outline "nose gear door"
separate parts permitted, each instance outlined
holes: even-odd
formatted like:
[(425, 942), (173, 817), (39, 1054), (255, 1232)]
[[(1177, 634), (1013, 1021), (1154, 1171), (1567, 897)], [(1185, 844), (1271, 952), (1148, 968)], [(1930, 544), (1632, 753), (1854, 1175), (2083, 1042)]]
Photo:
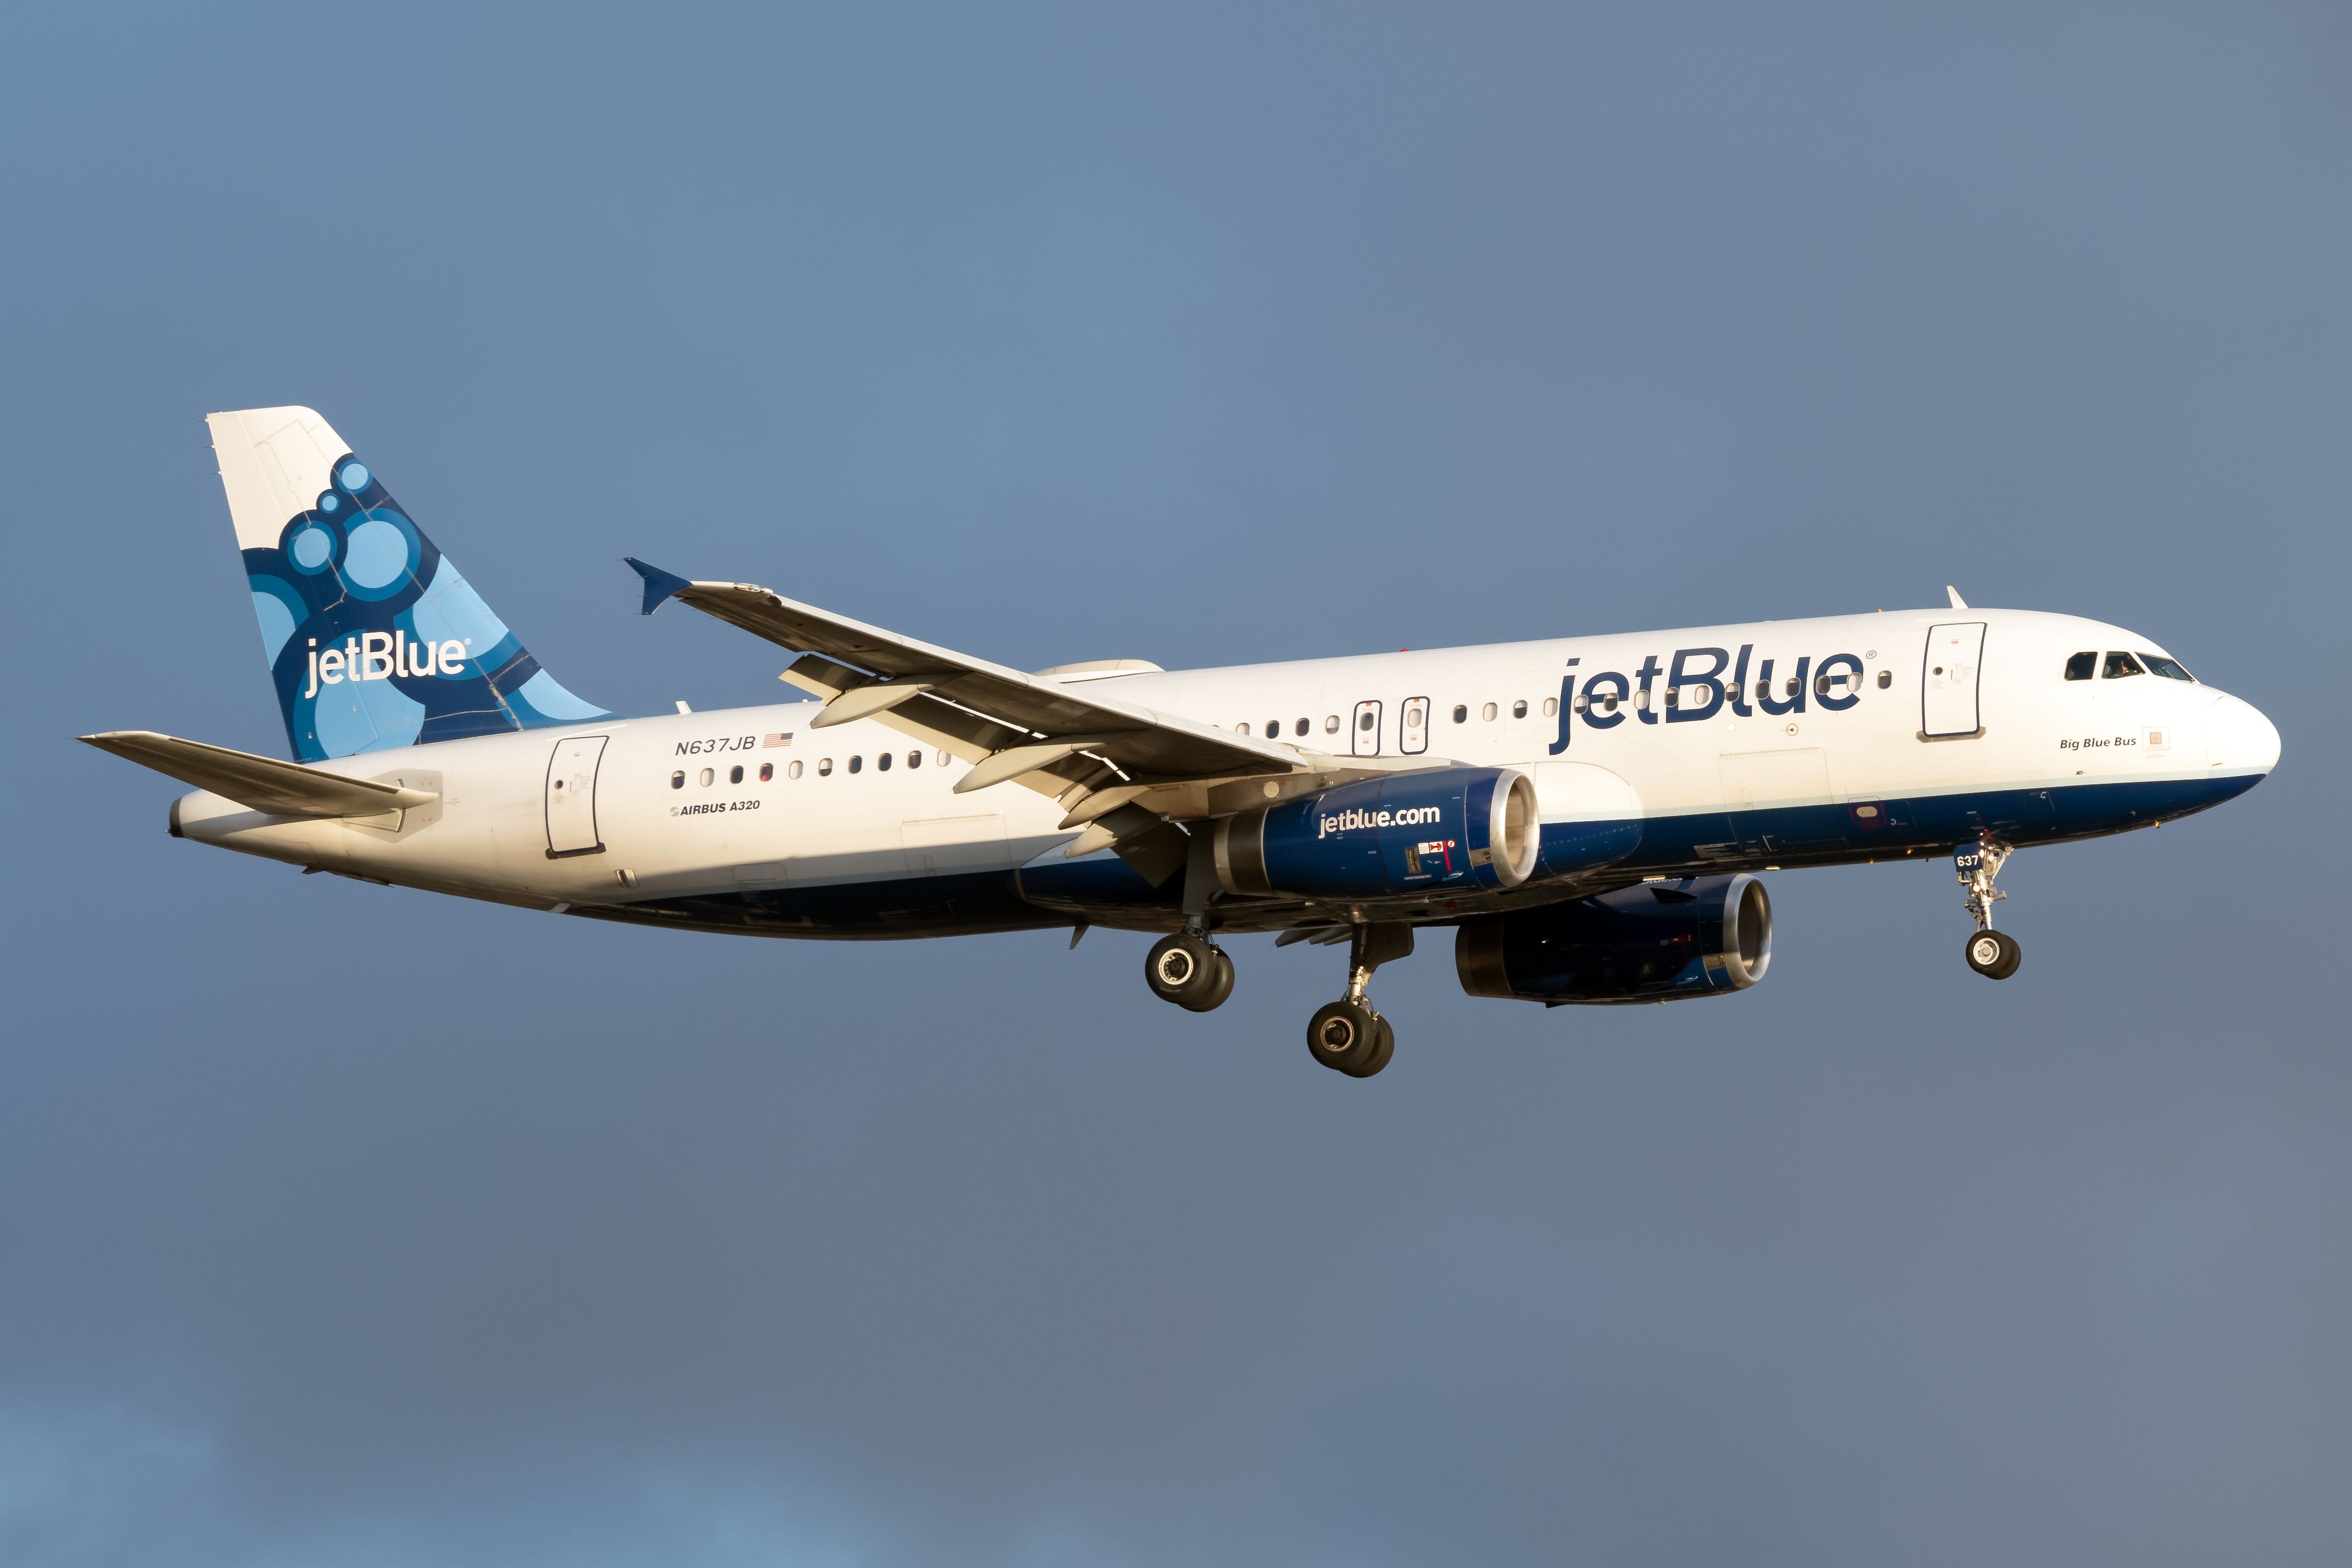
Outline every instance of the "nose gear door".
[(595, 787), (600, 763), (608, 737), (604, 736), (569, 737), (558, 742), (551, 758), (545, 786), (545, 811), (549, 858), (600, 852), (604, 849), (599, 836), (595, 808)]
[(1937, 624), (1929, 629), (1923, 664), (1923, 680), (1921, 739), (1928, 740), (1973, 737), (1982, 733), (1979, 699), (1980, 668), (1986, 622)]
[(1359, 702), (1355, 706), (1352, 720), (1351, 741), (1351, 754), (1361, 756), (1378, 755), (1381, 748), (1381, 725), (1382, 704), (1376, 700)]

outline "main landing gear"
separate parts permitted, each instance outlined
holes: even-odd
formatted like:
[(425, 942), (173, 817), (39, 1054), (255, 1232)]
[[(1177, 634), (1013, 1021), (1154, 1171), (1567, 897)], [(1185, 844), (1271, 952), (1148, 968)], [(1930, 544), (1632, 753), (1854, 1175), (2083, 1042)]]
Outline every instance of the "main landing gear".
[(1395, 1037), (1392, 1026), (1370, 1006), (1364, 994), (1372, 972), (1382, 963), (1408, 956), (1412, 948), (1412, 928), (1405, 924), (1355, 925), (1350, 931), (1349, 977), (1346, 997), (1318, 1009), (1310, 1020), (1307, 1033), (1311, 1053), (1318, 1063), (1353, 1077), (1368, 1078), (1381, 1072), (1393, 1055)]
[(1990, 905), (2007, 896), (1994, 888), (1995, 879), (2012, 850), (1987, 835), (1956, 852), (1955, 863), (1958, 880), (1966, 890), (1964, 904), (1978, 926), (1964, 948), (1967, 963), (1978, 973), (1992, 979), (2006, 979), (2015, 973), (2021, 962), (2021, 949), (2015, 938), (1991, 928)]
[[(1318, 1009), (1308, 1024), (1307, 1038), (1311, 1054), (1318, 1063), (1352, 1077), (1368, 1078), (1382, 1071), (1393, 1054), (1396, 1035), (1391, 1023), (1369, 1004), (1365, 992), (1372, 973), (1381, 964), (1409, 956), (1413, 946), (1412, 927), (1403, 923), (1358, 924), (1347, 928), (1350, 945), (1349, 982), (1346, 996)], [(1234, 966), (1230, 956), (1210, 941), (1204, 929), (1197, 923), (1157, 941), (1147, 955), (1146, 979), (1153, 992), (1163, 999), (1196, 1012), (1210, 1012), (1226, 1000), (1234, 987)]]
[(1228, 998), (1234, 988), (1236, 971), (1230, 956), (1210, 942), (1204, 932), (1190, 929), (1160, 939), (1147, 956), (1147, 981), (1153, 992), (1163, 999), (1196, 1012), (1213, 1011)]

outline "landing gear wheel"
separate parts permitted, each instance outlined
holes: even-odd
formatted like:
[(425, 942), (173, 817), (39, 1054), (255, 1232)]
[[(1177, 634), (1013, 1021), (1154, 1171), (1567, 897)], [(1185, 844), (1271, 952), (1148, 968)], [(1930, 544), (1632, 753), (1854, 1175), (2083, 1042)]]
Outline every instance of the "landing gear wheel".
[(1395, 1032), (1389, 1020), (1383, 1017), (1379, 1019), (1378, 1042), (1370, 1061), (1350, 1075), (1366, 1078), (1376, 1075), (1389, 1064), (1395, 1048)]
[(1969, 967), (1979, 974), (1994, 979), (2006, 979), (2014, 974), (2021, 963), (2021, 948), (2014, 938), (2003, 933), (1987, 929), (1974, 934), (1968, 942), (1964, 952)]
[(1214, 959), (1213, 982), (1202, 995), (1196, 998), (1181, 1000), (1178, 1004), (1196, 1012), (1209, 1012), (1222, 1005), (1230, 996), (1234, 986), (1235, 973), (1234, 962), (1223, 950), (1212, 947)]
[(1186, 931), (1163, 937), (1152, 946), (1147, 956), (1147, 981), (1153, 992), (1162, 999), (1200, 1011), (1202, 1000), (1218, 990), (1221, 975), (1229, 974), (1229, 959), (1225, 967), (1220, 966), (1221, 954), (1203, 937)]
[[(1344, 999), (1326, 1004), (1313, 1015), (1307, 1032), (1311, 1053), (1320, 1064), (1352, 1076), (1368, 1076), (1386, 1061), (1381, 1051), (1385, 1022), (1361, 1001)], [(1387, 1036), (1392, 1049), (1393, 1035)]]

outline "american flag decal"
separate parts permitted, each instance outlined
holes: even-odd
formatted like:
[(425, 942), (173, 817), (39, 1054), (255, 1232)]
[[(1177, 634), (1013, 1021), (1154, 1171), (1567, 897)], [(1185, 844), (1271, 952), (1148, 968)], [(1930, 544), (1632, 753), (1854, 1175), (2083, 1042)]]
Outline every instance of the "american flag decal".
[(764, 735), (762, 738), (762, 748), (769, 748), (791, 746), (793, 735), (788, 732)]

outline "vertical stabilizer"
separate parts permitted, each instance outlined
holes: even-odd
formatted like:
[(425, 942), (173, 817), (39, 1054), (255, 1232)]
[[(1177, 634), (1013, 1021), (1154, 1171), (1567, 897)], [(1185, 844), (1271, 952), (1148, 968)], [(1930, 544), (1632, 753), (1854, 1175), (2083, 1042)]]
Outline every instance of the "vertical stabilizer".
[(570, 724), (612, 716), (573, 696), (540, 665), (334, 431), (310, 408), (284, 407), (213, 413), (207, 421), (293, 753), (306, 761), (470, 736)]

